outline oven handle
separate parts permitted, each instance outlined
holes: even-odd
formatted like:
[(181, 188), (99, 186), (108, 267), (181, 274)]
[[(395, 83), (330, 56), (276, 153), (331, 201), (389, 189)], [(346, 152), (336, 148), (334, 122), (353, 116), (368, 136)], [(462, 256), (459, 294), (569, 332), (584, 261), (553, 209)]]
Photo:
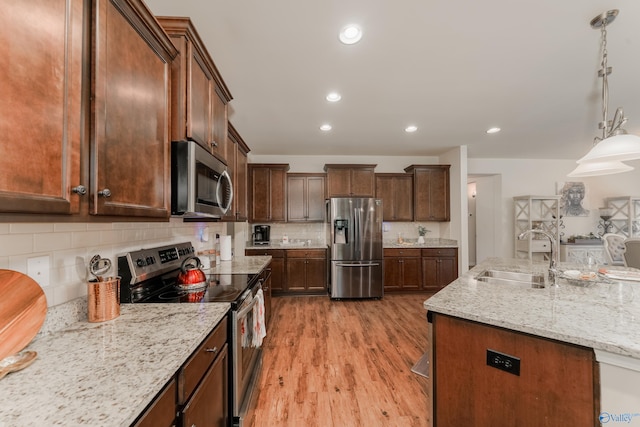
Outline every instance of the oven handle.
[(257, 298), (253, 298), (253, 299), (249, 305), (238, 312), (237, 319), (239, 319), (239, 320), (245, 317), (248, 313), (248, 312), (252, 310), (255, 305), (258, 301), (258, 299)]

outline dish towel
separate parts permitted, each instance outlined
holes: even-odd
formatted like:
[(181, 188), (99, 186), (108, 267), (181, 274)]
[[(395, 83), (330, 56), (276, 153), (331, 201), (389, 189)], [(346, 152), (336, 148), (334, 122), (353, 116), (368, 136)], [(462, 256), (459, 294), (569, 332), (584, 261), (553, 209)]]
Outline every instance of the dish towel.
[(244, 348), (248, 348), (250, 345), (250, 336), (248, 327), (247, 316), (246, 316), (242, 319), (241, 324), (241, 346)]
[(256, 293), (255, 297), (257, 301), (253, 308), (253, 320), (252, 347), (261, 347), (263, 339), (266, 335), (264, 297), (263, 291), (260, 287)]

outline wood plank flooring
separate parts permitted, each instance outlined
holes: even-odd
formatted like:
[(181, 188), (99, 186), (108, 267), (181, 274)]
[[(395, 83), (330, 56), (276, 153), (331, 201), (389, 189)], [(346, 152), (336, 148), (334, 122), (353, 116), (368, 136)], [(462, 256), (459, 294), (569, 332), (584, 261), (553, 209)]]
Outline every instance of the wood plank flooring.
[(257, 427), (290, 426), (318, 427), (401, 426), (429, 427), (431, 414), (428, 393), (429, 379), (411, 372), (411, 368), (427, 349), (428, 328), (422, 303), (430, 294), (386, 294), (382, 300), (348, 300), (332, 301), (327, 296), (283, 297), (272, 298), (273, 316), (264, 346), (263, 367), (257, 390), (257, 404), (248, 424)]

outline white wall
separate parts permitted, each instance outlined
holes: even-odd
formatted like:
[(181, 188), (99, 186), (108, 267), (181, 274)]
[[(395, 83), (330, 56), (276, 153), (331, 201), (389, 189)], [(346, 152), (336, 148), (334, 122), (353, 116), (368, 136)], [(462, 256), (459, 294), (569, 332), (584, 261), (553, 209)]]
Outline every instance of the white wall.
[[(486, 256), (513, 257), (514, 236), (513, 213), (513, 197), (524, 195), (555, 195), (558, 182), (577, 181), (584, 182), (587, 190), (583, 206), (591, 211), (588, 217), (564, 217), (564, 238), (577, 234), (597, 233), (598, 208), (603, 206), (605, 197), (620, 196), (640, 196), (640, 162), (629, 163), (637, 168), (632, 171), (621, 174), (600, 177), (578, 178), (568, 178), (567, 176), (576, 166), (575, 161), (571, 160), (479, 159), (468, 159), (468, 175), (495, 175), (499, 177), (498, 184), (501, 192), (499, 205), (495, 209), (495, 217), (499, 219), (497, 226), (503, 231), (501, 237), (497, 242), (496, 252)], [(488, 219), (477, 218), (479, 231), (486, 224), (490, 226)], [(478, 261), (483, 260), (482, 256), (478, 253)], [(476, 202), (481, 203), (478, 196)]]

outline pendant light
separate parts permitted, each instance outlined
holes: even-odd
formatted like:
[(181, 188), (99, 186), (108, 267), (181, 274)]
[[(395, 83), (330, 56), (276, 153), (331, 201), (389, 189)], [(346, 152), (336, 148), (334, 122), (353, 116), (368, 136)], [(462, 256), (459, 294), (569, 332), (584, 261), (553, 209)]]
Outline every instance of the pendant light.
[(577, 168), (567, 175), (570, 177), (583, 177), (607, 175), (631, 171), (635, 168), (619, 161), (611, 161), (609, 162), (587, 162), (578, 164)]
[(595, 137), (592, 149), (583, 157), (576, 162), (580, 165), (568, 176), (576, 177), (604, 175), (629, 171), (634, 168), (621, 162), (631, 160), (640, 159), (640, 137), (628, 134), (622, 127), (627, 121), (622, 108), (617, 109), (612, 120), (607, 120), (608, 110), (608, 76), (613, 69), (607, 66), (607, 39), (606, 26), (613, 22), (618, 14), (618, 10), (614, 9), (597, 16), (589, 22), (592, 28), (601, 30), (602, 37), (601, 60), (601, 68), (598, 73), (602, 80), (602, 106), (603, 120), (598, 124), (603, 133), (601, 137)]

